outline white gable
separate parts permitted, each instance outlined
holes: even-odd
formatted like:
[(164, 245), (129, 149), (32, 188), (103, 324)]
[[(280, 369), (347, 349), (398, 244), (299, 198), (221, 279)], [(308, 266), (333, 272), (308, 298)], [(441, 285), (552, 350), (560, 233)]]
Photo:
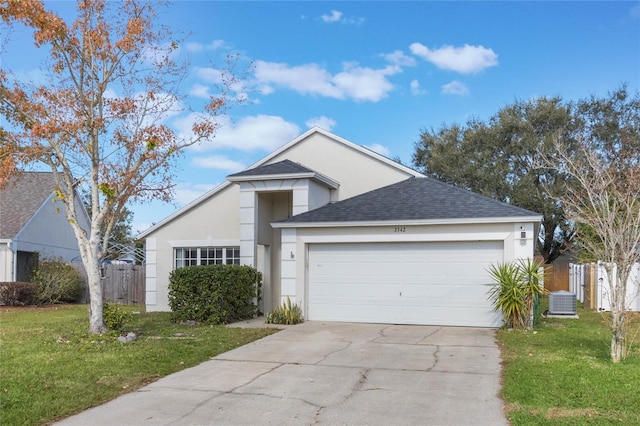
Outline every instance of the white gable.
[[(340, 187), (332, 201), (340, 200), (384, 186), (398, 182), (412, 176), (422, 176), (421, 174), (401, 164), (395, 162), (375, 152), (351, 142), (318, 127), (314, 127), (249, 167), (251, 169), (262, 165), (275, 163), (287, 159), (299, 163), (324, 175), (339, 183)], [(235, 185), (227, 181), (192, 202), (161, 221), (154, 226), (141, 233), (140, 238), (146, 238), (153, 235), (156, 231), (190, 211), (205, 203), (217, 194), (227, 190), (236, 191)], [(238, 207), (233, 205), (234, 210)]]

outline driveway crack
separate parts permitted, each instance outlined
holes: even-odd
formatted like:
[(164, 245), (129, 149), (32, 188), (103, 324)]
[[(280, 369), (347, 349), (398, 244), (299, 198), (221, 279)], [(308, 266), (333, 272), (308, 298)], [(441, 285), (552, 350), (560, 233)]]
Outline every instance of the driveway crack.
[(437, 328), (423, 337), (417, 344), (419, 345), (423, 343), (426, 339), (432, 336), (442, 330), (442, 327), (437, 327)]
[(377, 343), (377, 341), (378, 339), (387, 337), (385, 334), (385, 330), (387, 330), (389, 328), (394, 327), (394, 325), (388, 325), (379, 330), (378, 335), (378, 336), (370, 340), (370, 342)]
[(360, 391), (366, 382), (367, 381), (367, 377), (371, 370), (371, 368), (366, 368), (365, 370), (361, 372), (361, 376), (358, 381), (353, 387), (352, 390), (344, 399), (340, 404), (344, 403), (354, 396), (356, 393)]
[(321, 359), (312, 365), (318, 365), (323, 362), (330, 356), (336, 353), (343, 351), (347, 349), (351, 346), (353, 342), (344, 342), (347, 343), (346, 346), (343, 347), (329, 352)]
[(436, 349), (433, 354), (433, 357), (434, 361), (432, 366), (425, 371), (431, 372), (438, 364), (439, 359), (440, 345), (435, 345)]
[(228, 391), (216, 391), (215, 390), (216, 394), (204, 400), (195, 406), (190, 410), (169, 424), (181, 424), (183, 419), (190, 415), (201, 407), (207, 404), (222, 395), (229, 394), (233, 394), (236, 390), (245, 386), (252, 383), (259, 378), (271, 372), (285, 364), (280, 363), (268, 370), (256, 376), (246, 383), (235, 387)]

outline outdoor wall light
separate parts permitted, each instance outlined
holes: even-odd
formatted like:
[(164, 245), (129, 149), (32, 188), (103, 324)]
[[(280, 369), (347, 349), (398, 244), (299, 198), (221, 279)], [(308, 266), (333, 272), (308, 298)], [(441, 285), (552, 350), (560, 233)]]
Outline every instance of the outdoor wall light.
[(290, 257), (291, 259), (295, 259), (295, 256), (292, 250), (290, 253)]

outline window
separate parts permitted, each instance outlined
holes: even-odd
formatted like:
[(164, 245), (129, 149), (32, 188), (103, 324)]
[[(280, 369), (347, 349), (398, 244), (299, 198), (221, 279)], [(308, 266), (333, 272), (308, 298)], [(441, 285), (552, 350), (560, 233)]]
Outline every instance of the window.
[(188, 266), (197, 265), (224, 264), (240, 264), (240, 251), (239, 247), (195, 247), (191, 248), (175, 248), (175, 267), (176, 269)]
[(239, 265), (240, 263), (240, 249), (238, 248), (226, 248), (226, 264), (234, 264)]
[(203, 265), (218, 264), (223, 264), (223, 248), (202, 248), (198, 250), (200, 250), (201, 254), (201, 260), (199, 264)]
[(182, 248), (180, 249), (176, 249), (175, 254), (175, 264), (176, 268), (181, 268), (186, 266), (197, 265), (197, 249), (193, 248)]

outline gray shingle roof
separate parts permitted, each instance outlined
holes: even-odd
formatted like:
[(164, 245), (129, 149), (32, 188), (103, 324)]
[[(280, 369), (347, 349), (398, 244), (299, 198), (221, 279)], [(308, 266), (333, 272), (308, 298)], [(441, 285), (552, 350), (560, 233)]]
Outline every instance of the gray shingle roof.
[(52, 193), (56, 186), (52, 172), (25, 172), (12, 177), (4, 186), (0, 191), (0, 239), (10, 239), (16, 236), (18, 233)]
[(255, 176), (278, 175), (301, 174), (315, 173), (314, 171), (290, 160), (284, 160), (276, 163), (263, 165), (255, 168), (242, 171), (228, 176), (228, 178), (240, 177)]
[(353, 222), (418, 220), (461, 219), (540, 216), (537, 213), (505, 203), (426, 177), (413, 177), (406, 180), (341, 201), (329, 204), (320, 208), (285, 219), (279, 223)]

